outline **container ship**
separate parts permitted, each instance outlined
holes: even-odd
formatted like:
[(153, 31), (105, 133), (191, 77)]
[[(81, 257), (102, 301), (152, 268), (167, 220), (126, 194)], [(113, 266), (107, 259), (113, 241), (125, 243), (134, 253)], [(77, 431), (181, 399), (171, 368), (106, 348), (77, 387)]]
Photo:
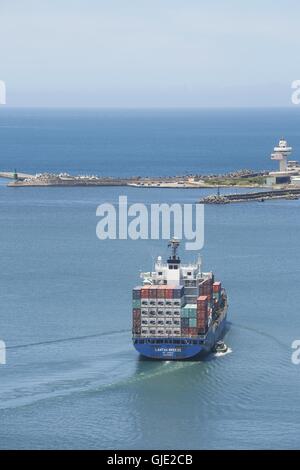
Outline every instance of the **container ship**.
[(171, 254), (166, 263), (163, 263), (161, 256), (157, 257), (154, 272), (141, 273), (143, 284), (134, 288), (132, 298), (132, 321), (133, 343), (137, 351), (143, 356), (154, 359), (173, 360), (182, 360), (194, 357), (212, 351), (223, 337), (225, 328), (228, 305), (226, 292), (221, 283), (216, 281), (212, 272), (202, 272), (202, 264), (200, 256), (194, 264), (182, 264), (177, 252), (179, 247), (179, 240), (171, 240), (168, 246), (171, 248)]

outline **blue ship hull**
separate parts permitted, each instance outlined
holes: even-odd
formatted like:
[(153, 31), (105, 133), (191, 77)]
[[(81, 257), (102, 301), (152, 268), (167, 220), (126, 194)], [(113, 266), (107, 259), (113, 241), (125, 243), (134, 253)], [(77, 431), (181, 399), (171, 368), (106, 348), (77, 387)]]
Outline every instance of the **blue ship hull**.
[(142, 338), (133, 337), (133, 343), (135, 348), (141, 355), (148, 358), (164, 360), (182, 360), (195, 357), (203, 353), (207, 353), (211, 351), (216, 343), (223, 335), (226, 322), (226, 314), (217, 327), (213, 326), (209, 329), (205, 339), (201, 339), (198, 337), (172, 337), (164, 338), (160, 337)]
[[(134, 343), (136, 350), (143, 356), (154, 359), (175, 360), (181, 360), (190, 358), (198, 355), (203, 349), (201, 345), (187, 344), (173, 344), (178, 338), (152, 338), (147, 340), (142, 344), (138, 343)], [(179, 341), (182, 343), (185, 341), (188, 343), (190, 340), (190, 338), (183, 338)], [(162, 341), (162, 343), (158, 342)]]

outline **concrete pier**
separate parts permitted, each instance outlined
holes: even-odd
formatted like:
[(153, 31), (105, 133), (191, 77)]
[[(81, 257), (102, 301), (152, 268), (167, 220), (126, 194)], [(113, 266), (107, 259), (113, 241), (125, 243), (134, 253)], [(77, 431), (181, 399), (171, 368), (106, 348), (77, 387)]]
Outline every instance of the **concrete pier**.
[[(13, 179), (15, 178), (15, 172), (0, 172), (0, 178)], [(18, 172), (17, 174), (19, 179), (32, 178), (33, 178), (33, 175), (24, 173), (20, 173)]]

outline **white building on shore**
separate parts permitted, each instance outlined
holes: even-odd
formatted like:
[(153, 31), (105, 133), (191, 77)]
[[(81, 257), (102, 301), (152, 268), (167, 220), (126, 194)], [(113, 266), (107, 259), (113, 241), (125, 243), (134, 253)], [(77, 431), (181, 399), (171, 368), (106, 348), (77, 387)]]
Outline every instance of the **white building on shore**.
[(285, 139), (281, 139), (278, 145), (274, 147), (274, 151), (271, 155), (271, 160), (278, 161), (279, 163), (279, 171), (270, 172), (268, 177), (266, 180), (266, 184), (270, 186), (277, 184), (287, 184), (291, 183), (294, 184), (293, 181), (299, 181), (291, 179), (294, 177), (300, 176), (300, 165), (298, 161), (294, 160), (289, 160), (289, 156), (291, 155), (293, 149), (288, 144)]

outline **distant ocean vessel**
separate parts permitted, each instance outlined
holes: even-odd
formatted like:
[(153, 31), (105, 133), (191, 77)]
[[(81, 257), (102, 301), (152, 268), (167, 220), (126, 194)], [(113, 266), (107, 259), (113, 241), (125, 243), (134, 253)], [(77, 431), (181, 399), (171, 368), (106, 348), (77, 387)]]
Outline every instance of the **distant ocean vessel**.
[(213, 272), (202, 273), (201, 258), (194, 264), (182, 264), (177, 252), (179, 245), (179, 240), (171, 240), (169, 245), (173, 251), (167, 262), (163, 263), (160, 255), (157, 259), (154, 272), (142, 273), (143, 285), (133, 288), (132, 311), (133, 343), (137, 351), (142, 355), (150, 358), (170, 360), (179, 360), (193, 357), (202, 352), (212, 351), (223, 336), (226, 322), (228, 304), (226, 291), (222, 287), (220, 282), (215, 282)]

